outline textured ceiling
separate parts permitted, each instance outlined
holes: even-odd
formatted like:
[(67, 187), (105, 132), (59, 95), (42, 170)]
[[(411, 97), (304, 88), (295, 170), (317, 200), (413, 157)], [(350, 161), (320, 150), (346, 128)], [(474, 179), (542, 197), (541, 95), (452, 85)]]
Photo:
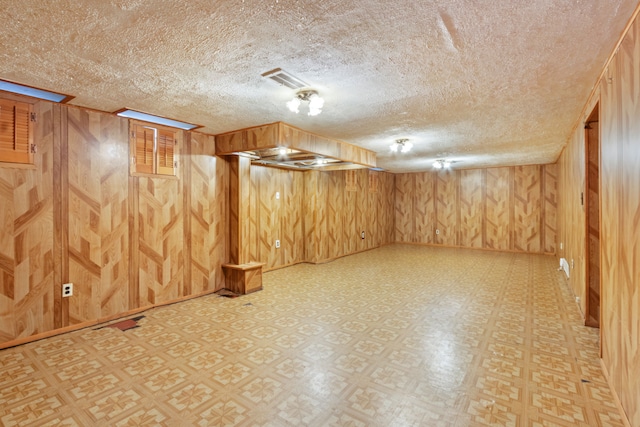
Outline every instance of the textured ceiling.
[[(312, 1), (280, 0), (65, 0), (1, 0), (0, 78), (74, 95), (72, 104), (111, 112), (126, 107), (204, 125), (204, 132), (216, 134), (280, 120), (319, 134), (365, 147), (378, 153), (378, 165), (392, 172), (429, 170), (434, 158), (456, 159), (458, 168), (554, 162), (565, 144), (599, 74), (637, 4), (637, 0), (419, 1), (332, 0)], [(315, 117), (291, 113), (284, 105), (294, 92), (260, 76), (278, 66), (312, 85), (326, 101), (323, 113)], [(388, 147), (396, 138), (409, 138), (415, 148), (408, 154), (390, 154)]]

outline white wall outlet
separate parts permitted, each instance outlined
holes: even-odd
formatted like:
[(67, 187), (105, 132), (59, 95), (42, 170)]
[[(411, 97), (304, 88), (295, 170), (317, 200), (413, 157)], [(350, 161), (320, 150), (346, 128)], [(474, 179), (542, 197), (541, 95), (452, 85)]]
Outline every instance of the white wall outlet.
[(564, 243), (560, 242), (559, 247), (560, 250), (564, 249), (563, 248), (563, 244)]
[(276, 200), (279, 200), (280, 198), (280, 192), (276, 192), (275, 196)]
[(280, 248), (280, 240), (276, 240), (275, 242), (275, 246), (276, 248)]
[(580, 297), (576, 296), (575, 299), (576, 303), (578, 303), (579, 305), (580, 301)]
[(365, 231), (362, 231), (361, 234), (361, 239), (365, 240), (363, 239), (365, 239)]
[(73, 295), (73, 283), (66, 283), (62, 285), (62, 297), (69, 297)]
[(438, 235), (440, 234), (440, 230), (438, 229), (437, 228), (435, 232), (437, 236)]
[(574, 261), (572, 258), (571, 263), (571, 269), (575, 268), (574, 267)]

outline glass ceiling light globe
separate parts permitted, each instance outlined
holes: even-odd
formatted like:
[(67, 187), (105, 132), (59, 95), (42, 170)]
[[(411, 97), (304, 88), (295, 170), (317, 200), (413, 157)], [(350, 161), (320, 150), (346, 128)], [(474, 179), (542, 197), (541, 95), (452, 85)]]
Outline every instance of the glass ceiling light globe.
[(443, 165), (441, 161), (436, 161), (433, 163), (433, 167), (436, 169), (440, 169), (444, 166)]
[(410, 142), (404, 142), (406, 143), (402, 144), (401, 152), (404, 153), (406, 153), (410, 151), (413, 146), (414, 145)]
[(394, 143), (390, 145), (390, 151), (393, 152), (397, 152), (399, 147), (401, 145), (395, 142)]
[(286, 103), (287, 106), (291, 112), (295, 113), (299, 113), (299, 107), (301, 103), (301, 101), (297, 96), (292, 99)]

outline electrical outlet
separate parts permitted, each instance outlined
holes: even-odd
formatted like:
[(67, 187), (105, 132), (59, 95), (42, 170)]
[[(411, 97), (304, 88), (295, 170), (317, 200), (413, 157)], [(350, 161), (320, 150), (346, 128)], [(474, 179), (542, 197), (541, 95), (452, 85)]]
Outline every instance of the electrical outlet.
[(275, 196), (276, 200), (279, 200), (280, 198), (280, 192), (276, 192)]
[(275, 242), (275, 246), (276, 248), (280, 248), (280, 240), (276, 240)]
[(564, 243), (560, 242), (559, 249), (562, 250), (563, 248), (563, 244)]
[(440, 230), (438, 229), (437, 228), (435, 232), (437, 236), (438, 235), (440, 234)]
[(73, 295), (73, 283), (67, 283), (62, 285), (62, 297), (69, 297)]
[(575, 268), (574, 267), (574, 261), (572, 258), (571, 263), (571, 269)]
[(365, 240), (363, 239), (365, 239), (365, 231), (362, 231), (361, 234), (361, 239)]

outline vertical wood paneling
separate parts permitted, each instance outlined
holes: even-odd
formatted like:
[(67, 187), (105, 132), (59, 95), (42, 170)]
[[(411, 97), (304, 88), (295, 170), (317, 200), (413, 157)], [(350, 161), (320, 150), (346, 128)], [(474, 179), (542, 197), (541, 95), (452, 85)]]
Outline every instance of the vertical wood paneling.
[(140, 282), (141, 290), (140, 295), (142, 305), (151, 305), (178, 298), (182, 289), (183, 271), (183, 230), (182, 187), (178, 180), (158, 178), (140, 177), (139, 208), (139, 215), (140, 227), (138, 236), (140, 248)]
[(413, 203), (415, 190), (415, 174), (398, 174), (395, 178), (395, 241), (402, 242), (409, 242), (413, 241), (413, 214), (415, 210)]
[(392, 243), (395, 241), (395, 175), (388, 173), (380, 173), (378, 179), (379, 183), (378, 190), (378, 221), (379, 227), (377, 232), (380, 234), (380, 245)]
[(251, 190), (250, 169), (250, 159), (238, 156), (232, 156), (229, 160), (229, 229), (230, 259), (232, 263), (239, 264), (250, 262), (251, 253), (248, 241), (250, 234), (250, 194)]
[[(356, 188), (355, 213), (354, 211), (355, 225), (350, 238), (354, 241), (355, 251), (361, 251), (366, 249), (367, 210), (369, 193), (368, 189), (369, 183), (368, 170), (364, 169), (360, 169), (355, 171), (357, 173)], [(362, 239), (361, 234), (364, 230), (365, 234), (365, 239)]]
[(541, 226), (541, 193), (542, 187), (540, 170), (542, 166), (536, 165), (530, 166), (516, 166), (514, 172), (514, 216), (515, 220), (513, 233), (514, 249), (519, 251), (530, 252), (541, 252), (541, 237), (542, 233)]
[(483, 180), (483, 170), (462, 170), (460, 173), (460, 246), (479, 248), (483, 247), (483, 241), (482, 228), (485, 221), (484, 217)]
[(608, 73), (609, 80), (602, 83), (604, 113), (601, 144), (602, 216), (601, 248), (603, 252), (601, 308), (604, 314), (601, 324), (603, 328), (603, 356), (615, 390), (628, 416), (631, 425), (640, 425), (640, 382), (632, 380), (640, 376), (640, 363), (637, 358), (640, 351), (640, 293), (640, 183), (640, 147), (637, 142), (640, 137), (640, 88), (638, 84), (640, 73), (640, 22), (636, 19), (622, 43)]
[(365, 217), (366, 225), (365, 227), (366, 235), (364, 243), (365, 249), (370, 249), (380, 246), (381, 242), (381, 228), (379, 220), (379, 211), (378, 209), (379, 201), (383, 194), (379, 190), (380, 183), (379, 172), (367, 170), (368, 178), (368, 188), (365, 190), (367, 194)]
[(52, 117), (53, 113), (51, 104), (38, 103), (33, 107), (39, 118), (36, 128), (38, 151), (34, 157), (34, 162), (38, 166), (37, 170), (0, 168), (0, 214), (2, 230), (0, 241), (2, 245), (0, 252), (0, 340), (4, 341), (28, 336), (49, 330), (54, 327), (54, 306), (53, 283), (54, 271), (53, 210), (53, 185), (54, 131)]
[(459, 227), (459, 185), (457, 172), (453, 171), (441, 171), (437, 173), (436, 182), (436, 228), (440, 231), (436, 238), (436, 243), (451, 246), (455, 246), (459, 243), (457, 239)]
[(122, 142), (127, 139), (126, 121), (114, 116), (77, 109), (70, 109), (68, 113), (68, 225), (69, 282), (74, 283), (74, 296), (69, 301), (69, 324), (80, 323), (126, 311), (128, 307), (128, 273), (129, 269), (128, 250), (128, 145)]
[[(640, 147), (637, 142), (640, 136), (640, 23), (635, 19), (599, 84), (600, 142), (600, 241), (601, 315), (600, 319), (602, 359), (614, 392), (619, 399), (630, 425), (640, 425), (640, 383), (634, 379), (640, 377), (640, 364), (638, 357), (640, 346), (640, 295), (638, 278), (640, 273)], [(586, 169), (585, 132), (579, 125), (559, 159), (559, 240), (564, 246), (559, 255), (576, 262), (571, 271), (570, 283), (574, 291), (583, 301), (580, 307), (584, 310), (584, 294), (588, 283), (585, 275), (584, 256), (586, 249), (585, 209), (580, 202), (580, 196), (585, 190)], [(598, 102), (597, 94), (587, 107)]]
[(304, 259), (313, 263), (318, 262), (319, 241), (318, 225), (316, 218), (319, 212), (323, 209), (318, 188), (318, 180), (320, 172), (311, 171), (303, 174), (304, 188), (304, 200), (306, 204), (305, 209), (303, 209), (304, 225)]
[(289, 265), (300, 262), (304, 260), (303, 210), (304, 198), (303, 199), (304, 189), (303, 172), (287, 171), (283, 175), (283, 211), (281, 217), (281, 237), (284, 244), (282, 252), (284, 256), (283, 265)]
[[(554, 253), (556, 240), (557, 176), (556, 165), (546, 165), (416, 173), (395, 175), (395, 241), (446, 245), (488, 249)], [(436, 228), (441, 232), (435, 235)]]
[(489, 249), (506, 250), (510, 249), (511, 226), (510, 219), (510, 168), (490, 168), (486, 170), (486, 191), (485, 209), (486, 215), (485, 234), (486, 234), (484, 246)]
[[(228, 168), (226, 162), (211, 155), (214, 149), (214, 137), (194, 134), (179, 160), (179, 175), (174, 178), (130, 177), (128, 168), (129, 150), (127, 120), (108, 114), (40, 102), (34, 106), (38, 117), (35, 133), (38, 152), (35, 157), (35, 169), (0, 168), (0, 214), (3, 230), (0, 234), (0, 341), (5, 342), (80, 323), (93, 322), (126, 313), (130, 310), (224, 286), (221, 264), (228, 261)], [(61, 298), (61, 283), (74, 283), (74, 295), (70, 298)], [(190, 286), (183, 286), (190, 277)]]
[(190, 172), (190, 207), (189, 211), (191, 220), (187, 231), (190, 241), (191, 273), (192, 283), (190, 287), (185, 284), (185, 294), (196, 294), (220, 288), (223, 283), (221, 265), (226, 259), (224, 234), (226, 213), (224, 199), (224, 177), (219, 176), (218, 170), (223, 160), (216, 158), (213, 154), (215, 150), (213, 137), (201, 134), (193, 133), (190, 139), (190, 154), (185, 161), (190, 163), (190, 167), (183, 170)]
[(542, 237), (544, 239), (543, 252), (552, 254), (556, 252), (557, 226), (558, 192), (557, 164), (548, 164), (543, 166), (544, 194), (544, 209), (543, 213), (544, 219), (544, 227)]
[(431, 173), (426, 172), (414, 174), (413, 211), (411, 215), (413, 218), (413, 224), (411, 241), (421, 243), (434, 243), (435, 231), (435, 175)]

